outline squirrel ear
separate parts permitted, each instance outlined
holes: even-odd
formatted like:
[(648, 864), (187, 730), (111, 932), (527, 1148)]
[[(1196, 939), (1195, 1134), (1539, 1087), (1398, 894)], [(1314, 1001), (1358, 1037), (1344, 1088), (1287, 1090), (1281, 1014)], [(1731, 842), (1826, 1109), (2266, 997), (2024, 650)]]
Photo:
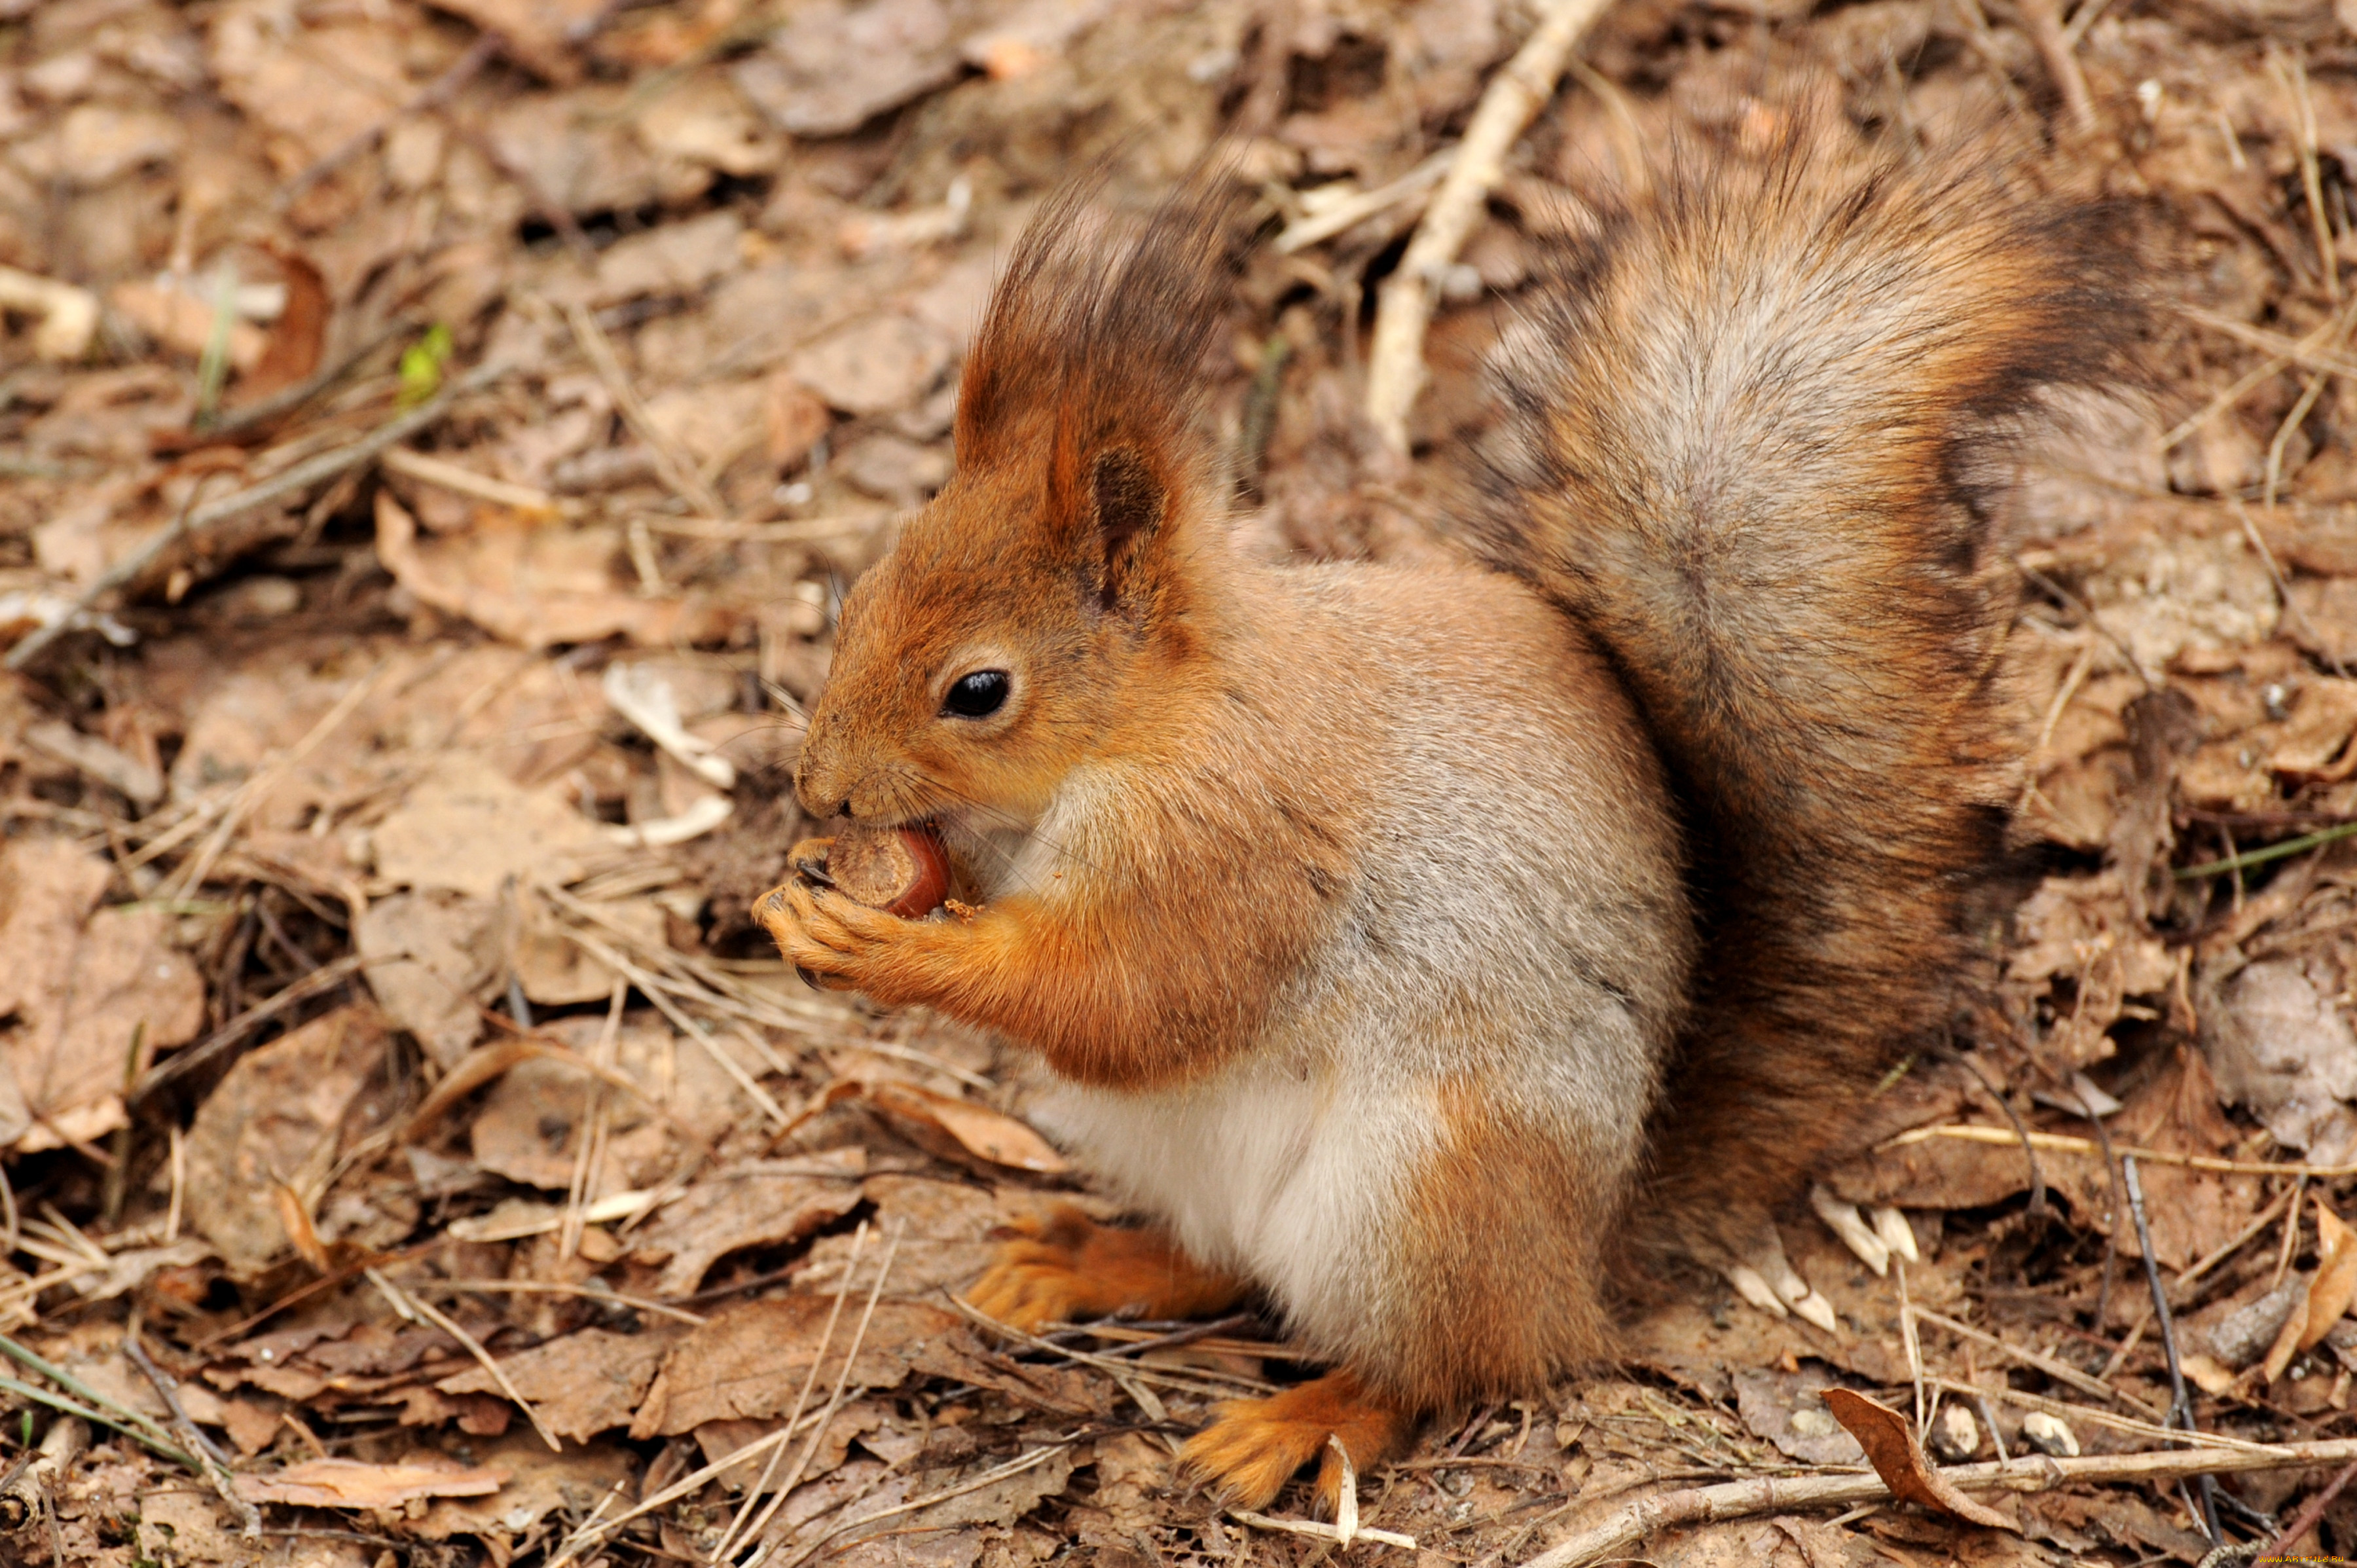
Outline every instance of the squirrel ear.
[(1092, 464), (1091, 481), (1096, 528), (1103, 564), (1099, 589), (1101, 608), (1109, 613), (1135, 596), (1141, 586), (1147, 557), (1163, 520), (1167, 505), (1167, 491), (1136, 447), (1122, 445), (1101, 452)]

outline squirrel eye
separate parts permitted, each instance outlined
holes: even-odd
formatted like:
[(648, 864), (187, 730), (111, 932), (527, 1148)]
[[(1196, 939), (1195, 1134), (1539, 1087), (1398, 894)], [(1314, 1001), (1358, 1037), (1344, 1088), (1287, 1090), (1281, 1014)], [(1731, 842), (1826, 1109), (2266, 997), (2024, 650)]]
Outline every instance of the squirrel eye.
[(984, 670), (967, 674), (952, 684), (944, 697), (943, 713), (965, 718), (983, 718), (996, 713), (1005, 703), (1011, 689), (1011, 678), (1006, 671)]

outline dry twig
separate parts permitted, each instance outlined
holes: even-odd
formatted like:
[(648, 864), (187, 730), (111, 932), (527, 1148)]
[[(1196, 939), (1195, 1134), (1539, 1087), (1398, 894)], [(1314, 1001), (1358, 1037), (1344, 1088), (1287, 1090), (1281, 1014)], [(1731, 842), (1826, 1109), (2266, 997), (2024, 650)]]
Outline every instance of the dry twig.
[(1366, 409), (1376, 432), (1395, 454), (1408, 450), (1407, 414), (1425, 381), (1422, 345), (1441, 271), (1450, 265), (1481, 215), (1488, 194), (1502, 176), (1504, 157), (1534, 115), (1551, 98), (1573, 47), (1605, 8), (1605, 0), (1550, 0), (1532, 35), (1485, 91), (1443, 179), (1394, 273), (1382, 285), (1370, 351)]
[[(1877, 1475), (1843, 1474), (1789, 1477), (1763, 1477), (1648, 1496), (1620, 1502), (1524, 1564), (1522, 1568), (1584, 1568), (1624, 1554), (1650, 1535), (1673, 1528), (1757, 1516), (1888, 1501), (1891, 1492)], [(2357, 1460), (2357, 1438), (2287, 1444), (2267, 1451), (2203, 1450), (2056, 1458), (2042, 1455), (1942, 1468), (1940, 1477), (1963, 1490), (2036, 1493), (2074, 1484), (2164, 1482), (2192, 1477), (2312, 1467)]]
[(138, 578), (174, 543), (331, 479), (376, 458), (383, 450), (413, 436), (439, 420), (457, 399), (483, 388), (507, 372), (503, 364), (479, 366), (412, 410), (391, 420), (358, 440), (292, 466), (276, 475), (188, 512), (183, 520), (166, 526), (93, 580), (78, 597), (72, 612), (37, 629), (19, 641), (0, 662), (0, 669), (21, 671), (69, 628), (79, 615), (90, 611), (101, 598)]

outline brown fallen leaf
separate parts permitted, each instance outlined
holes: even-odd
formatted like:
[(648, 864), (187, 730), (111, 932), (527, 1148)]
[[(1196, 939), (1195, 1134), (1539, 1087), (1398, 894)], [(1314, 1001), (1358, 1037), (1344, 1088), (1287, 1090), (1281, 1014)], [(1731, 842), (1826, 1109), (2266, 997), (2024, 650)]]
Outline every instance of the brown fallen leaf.
[(554, 84), (568, 85), (580, 80), (584, 70), (574, 29), (586, 28), (612, 8), (605, 0), (451, 0), (447, 9), (500, 36), (504, 51), (526, 69)]
[(160, 1050), (191, 1040), (204, 1022), (204, 983), (188, 957), (168, 943), (174, 918), (157, 907), (98, 908), (112, 875), (105, 862), (62, 839), (26, 837), (0, 845), (0, 950), (10, 956), (0, 971), (0, 1017), (15, 1015), (0, 1039), (0, 1146), (28, 1152), (95, 1138), (124, 1123), (121, 1089)]
[(447, 1070), (456, 1065), (485, 1028), (478, 1004), (500, 976), (497, 907), (488, 901), (448, 891), (429, 889), (392, 895), (371, 902), (353, 927), (355, 949), (371, 961), (365, 974), (371, 990), (393, 1024), (413, 1035), (437, 1066)]
[(441, 763), (375, 830), (372, 836), (379, 877), (418, 888), (447, 889), (488, 901), (498, 897), (509, 880), (565, 882), (578, 875), (586, 863), (612, 849), (600, 826), (567, 803), (555, 788), (528, 790), (486, 762), (462, 755)]
[[(996, 1247), (989, 1232), (1016, 1217), (1016, 1207), (1007, 1197), (964, 1183), (894, 1174), (872, 1176), (864, 1184), (864, 1196), (874, 1207), (874, 1224), (887, 1232), (899, 1231), (901, 1240), (886, 1290), (894, 1296), (915, 1296), (967, 1284), (989, 1263)], [(796, 1289), (830, 1293), (839, 1288), (860, 1294), (873, 1285), (881, 1251), (868, 1247), (847, 1283), (844, 1272), (852, 1262), (852, 1237), (839, 1234), (819, 1238), (792, 1278)]]
[(436, 1456), (422, 1455), (402, 1463), (373, 1463), (335, 1458), (307, 1460), (269, 1476), (243, 1475), (236, 1477), (239, 1494), (251, 1502), (339, 1509), (393, 1509), (414, 1500), (435, 1498), (487, 1496), (500, 1489), (511, 1474), (503, 1468), (465, 1466)]
[[(569, 1188), (583, 1140), (588, 1136), (592, 1086), (603, 1080), (607, 1111), (605, 1158), (590, 1178), (589, 1197), (660, 1182), (689, 1148), (710, 1144), (733, 1126), (740, 1103), (737, 1085), (708, 1052), (684, 1041), (659, 1019), (629, 1015), (617, 1030), (610, 1079), (601, 1079), (592, 1069), (604, 1019), (588, 1015), (552, 1020), (540, 1033), (571, 1048), (564, 1054), (537, 1043), (515, 1055), (473, 1116), (469, 1133), (474, 1161), (482, 1168), (518, 1182), (560, 1192)], [(856, 1160), (844, 1173), (856, 1176), (865, 1165), (860, 1151), (848, 1150), (834, 1157)], [(501, 1046), (485, 1046), (472, 1058)]]
[(371, 1005), (339, 1008), (253, 1052), (238, 1062), (200, 1106), (188, 1137), (187, 1199), (189, 1222), (213, 1243), (233, 1276), (249, 1277), (267, 1265), (291, 1244), (275, 1189), (283, 1186), (312, 1194), (323, 1184), (345, 1140), (347, 1123), (381, 1072), (390, 1036), (382, 1015)]
[(476, 1446), (486, 1467), (510, 1473), (497, 1493), (467, 1498), (446, 1496), (406, 1529), (427, 1540), (443, 1541), (457, 1535), (476, 1536), (490, 1547), (487, 1561), (505, 1561), (515, 1539), (530, 1537), (550, 1516), (561, 1513), (579, 1517), (640, 1469), (639, 1456), (618, 1444), (571, 1445), (562, 1454), (553, 1454), (530, 1429), (522, 1426), (497, 1442)]
[(731, 74), (741, 91), (782, 129), (798, 136), (837, 136), (954, 77), (960, 65), (952, 14), (937, 0), (870, 0), (863, 5), (825, 0), (796, 8), (762, 50), (738, 64)]
[(2017, 1527), (2005, 1516), (1966, 1496), (1951, 1483), (1943, 1480), (1929, 1463), (1906, 1417), (1848, 1389), (1829, 1387), (1821, 1396), (1829, 1411), (1858, 1440), (1874, 1469), (1899, 1500), (1910, 1501), (1982, 1527), (2011, 1530)]
[(642, 596), (619, 587), (613, 573), (624, 543), (618, 529), (542, 523), (495, 509), (478, 509), (473, 528), (421, 542), (412, 515), (382, 489), (376, 499), (377, 554), (388, 572), (419, 600), (528, 649), (595, 641), (619, 634), (642, 645), (666, 647), (721, 640), (748, 618), (737, 607), (703, 596)]
[(797, 1171), (765, 1170), (757, 1165), (720, 1171), (705, 1176), (639, 1233), (639, 1255), (645, 1259), (670, 1253), (653, 1292), (659, 1297), (683, 1297), (696, 1290), (714, 1263), (728, 1253), (747, 1248), (796, 1241), (848, 1213), (862, 1201), (857, 1169), (846, 1170), (841, 1177), (817, 1176)]
[(274, 250), (286, 291), (285, 303), (273, 324), (260, 357), (242, 379), (240, 402), (252, 402), (305, 381), (319, 368), (334, 305), (319, 268), (299, 253), (282, 248)]
[[(791, 1409), (820, 1345), (833, 1301), (829, 1296), (797, 1294), (735, 1304), (687, 1335), (667, 1356), (630, 1429), (635, 1439), (687, 1433), (709, 1421), (777, 1416)], [(963, 1317), (942, 1308), (920, 1303), (888, 1300), (878, 1305), (848, 1372), (850, 1385), (868, 1391), (896, 1387), (917, 1369), (963, 1367), (969, 1359), (956, 1348), (970, 1341)], [(838, 1324), (835, 1339), (827, 1348), (823, 1370), (834, 1377), (852, 1342), (847, 1326)]]
[[(180, 288), (145, 281), (132, 281), (118, 285), (107, 295), (109, 306), (155, 342), (176, 354), (192, 359), (205, 353), (212, 336), (215, 309), (211, 303)], [(228, 364), (242, 372), (253, 371), (263, 360), (269, 342), (265, 334), (249, 321), (233, 320), (226, 332)]]
[(903, 1082), (887, 1079), (839, 1079), (826, 1090), (797, 1120), (806, 1120), (847, 1100), (857, 1099), (894, 1117), (947, 1135), (958, 1148), (990, 1163), (1039, 1174), (1060, 1174), (1071, 1168), (1061, 1155), (1028, 1124), (985, 1106)]
[(2341, 1220), (2320, 1195), (2317, 1199), (2319, 1262), (2309, 1288), (2305, 1324), (2298, 1344), (2303, 1350), (2321, 1341), (2346, 1313), (2353, 1298), (2357, 1298), (2357, 1231)]
[(216, 16), (208, 29), (210, 64), (218, 91), (264, 130), (268, 156), (281, 175), (291, 175), (392, 116), (414, 93), (405, 70), (406, 42), (394, 13), (341, 13), (328, 20), (293, 19), (271, 0), (234, 0)]
[[(601, 1431), (628, 1424), (653, 1379), (662, 1357), (681, 1336), (669, 1325), (651, 1325), (641, 1332), (626, 1335), (591, 1326), (500, 1359), (499, 1366), (515, 1390), (536, 1407), (544, 1424), (560, 1436), (584, 1442)], [(445, 1393), (505, 1393), (488, 1369), (478, 1366), (440, 1380), (434, 1386)]]

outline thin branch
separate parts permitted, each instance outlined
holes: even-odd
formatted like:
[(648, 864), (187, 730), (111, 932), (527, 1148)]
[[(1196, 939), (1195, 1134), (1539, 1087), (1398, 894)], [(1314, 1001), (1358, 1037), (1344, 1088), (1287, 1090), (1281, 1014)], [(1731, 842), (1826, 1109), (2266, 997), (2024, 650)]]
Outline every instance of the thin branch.
[(182, 521), (166, 525), (129, 554), (95, 578), (78, 598), (72, 611), (27, 635), (0, 662), (0, 668), (19, 671), (68, 630), (79, 615), (88, 613), (101, 597), (134, 581), (153, 565), (172, 544), (313, 487), (371, 461), (388, 447), (410, 438), (439, 420), (457, 399), (481, 389), (506, 373), (505, 364), (481, 365), (414, 409), (385, 423), (355, 442), (294, 465), (278, 474), (194, 510)]
[[(1625, 1555), (1646, 1537), (1665, 1530), (1702, 1523), (1814, 1509), (1840, 1509), (1889, 1500), (1889, 1488), (1875, 1475), (1841, 1474), (1794, 1477), (1764, 1477), (1648, 1496), (1618, 1505), (1521, 1566), (1524, 1568), (1582, 1568)], [(1942, 1479), (1967, 1491), (2041, 1492), (2073, 1484), (2173, 1481), (2190, 1477), (2307, 1468), (2357, 1460), (2357, 1438), (2288, 1444), (2266, 1452), (2200, 1450), (2057, 1458), (2041, 1455), (1940, 1469)]]
[(249, 1540), (258, 1540), (263, 1528), (259, 1509), (238, 1491), (226, 1457), (192, 1421), (179, 1397), (177, 1383), (156, 1364), (141, 1344), (135, 1326), (124, 1335), (121, 1345), (127, 1359), (143, 1373), (167, 1408), (174, 1433), (200, 1462), (200, 1470), (218, 1496), (240, 1517), (242, 1533)]
[(1552, 96), (1573, 48), (1606, 6), (1607, 0), (1550, 0), (1527, 40), (1485, 90), (1443, 179), (1395, 271), (1382, 285), (1369, 359), (1366, 412), (1381, 437), (1395, 454), (1408, 452), (1407, 415), (1426, 378), (1421, 351), (1440, 274), (1455, 259), (1480, 217), (1489, 193), (1502, 177), (1504, 158), (1531, 120)]
[[(2212, 1156), (2184, 1155), (2131, 1145), (2115, 1145), (2116, 1154), (2153, 1165), (2199, 1170), (2217, 1174), (2246, 1174), (2290, 1177), (2302, 1175), (2320, 1180), (2357, 1176), (2357, 1163), (2331, 1165), (2241, 1161)], [(1878, 1152), (1937, 1139), (2018, 1146), (2021, 1140), (2009, 1129), (1974, 1124), (1943, 1124), (1910, 1130), (1876, 1145)], [(2040, 1150), (2100, 1157), (2101, 1150), (2093, 1140), (2033, 1130), (2027, 1135), (2031, 1144)]]

